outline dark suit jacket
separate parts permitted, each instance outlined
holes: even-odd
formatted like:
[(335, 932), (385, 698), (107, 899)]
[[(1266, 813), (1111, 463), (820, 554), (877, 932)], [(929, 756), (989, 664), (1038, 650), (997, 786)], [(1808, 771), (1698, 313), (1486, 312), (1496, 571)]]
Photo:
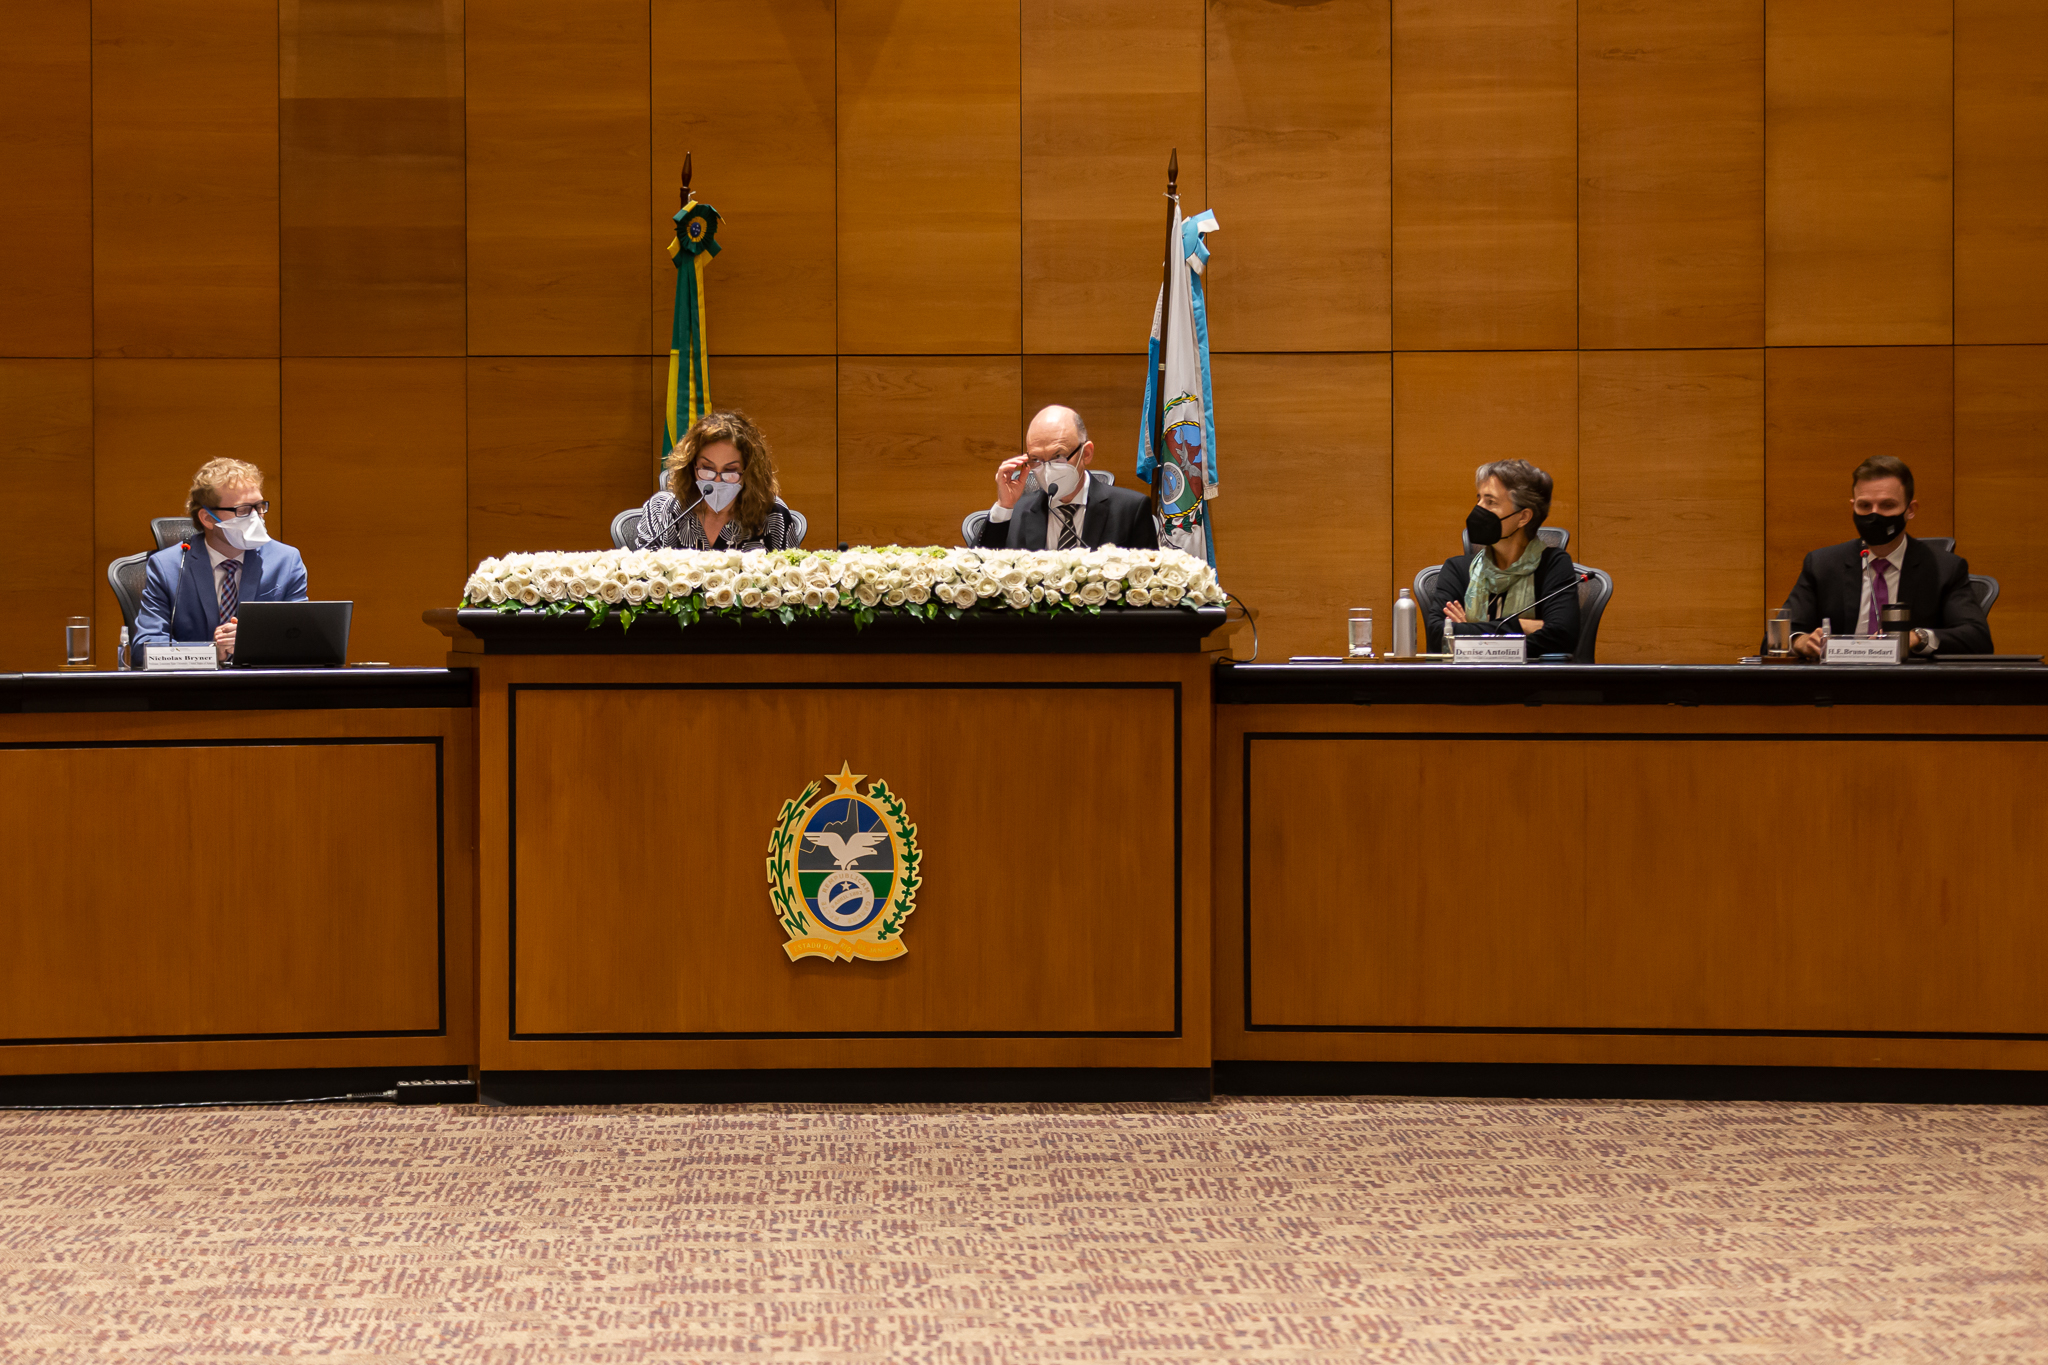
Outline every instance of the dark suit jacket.
[[(1158, 549), (1157, 527), (1148, 496), (1112, 485), (1097, 483), (1089, 489), (1087, 506), (1079, 528), (1081, 541), (1088, 549), (1111, 545), (1127, 548)], [(1048, 499), (1043, 489), (1033, 489), (1022, 496), (1006, 522), (988, 522), (981, 530), (978, 547), (1042, 550), (1047, 547)]]
[[(1909, 537), (1894, 600), (1911, 606), (1913, 628), (1939, 631), (1939, 651), (1946, 654), (1987, 654), (1994, 651), (1988, 623), (1970, 588), (1968, 563), (1960, 557)], [(1861, 627), (1858, 618), (1862, 589), (1862, 541), (1852, 540), (1808, 553), (1798, 579), (1785, 602), (1795, 635), (1811, 632), (1827, 617), (1835, 634), (1851, 635)]]
[[(211, 562), (202, 539), (195, 534), (191, 540), (152, 554), (147, 562), (144, 590), (132, 637), (134, 643), (210, 643), (220, 621)], [(238, 597), (242, 601), (307, 601), (307, 575), (299, 551), (288, 545), (276, 541), (244, 551)]]
[[(1564, 590), (1576, 583), (1577, 574), (1568, 552), (1547, 545), (1534, 573), (1536, 605), (1532, 619), (1543, 620), (1543, 628), (1528, 637), (1527, 654), (1532, 659), (1543, 654), (1573, 654), (1577, 649), (1581, 628), (1578, 593)], [(1445, 603), (1463, 600), (1470, 583), (1470, 554), (1447, 560), (1434, 583), (1433, 600), (1422, 604), (1430, 652), (1441, 652)]]

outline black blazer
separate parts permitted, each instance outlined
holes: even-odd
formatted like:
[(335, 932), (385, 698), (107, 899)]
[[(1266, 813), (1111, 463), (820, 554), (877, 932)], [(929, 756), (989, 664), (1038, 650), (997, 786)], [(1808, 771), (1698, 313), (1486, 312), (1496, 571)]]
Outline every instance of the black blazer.
[[(1141, 493), (1098, 482), (1089, 489), (1087, 504), (1079, 530), (1082, 543), (1089, 549), (1110, 545), (1138, 549), (1159, 549), (1157, 530), (1149, 498)], [(1031, 489), (1020, 498), (1007, 522), (990, 521), (981, 528), (978, 548), (1043, 550), (1047, 547), (1048, 497), (1042, 489)]]
[[(1994, 652), (1988, 622), (1971, 589), (1967, 562), (1959, 556), (1909, 537), (1898, 577), (1896, 601), (1910, 605), (1912, 627), (1939, 631), (1939, 651), (1951, 654), (1986, 654)], [(1825, 617), (1837, 635), (1857, 632), (1862, 590), (1862, 541), (1852, 540), (1808, 553), (1794, 587), (1784, 604), (1791, 618), (1794, 635), (1813, 631)]]
[[(1547, 545), (1534, 572), (1536, 605), (1534, 619), (1543, 620), (1543, 628), (1528, 637), (1527, 651), (1530, 658), (1545, 654), (1573, 654), (1577, 649), (1581, 628), (1578, 592), (1564, 590), (1576, 585), (1577, 575), (1568, 552)], [(1431, 600), (1423, 603), (1429, 653), (1442, 652), (1444, 605), (1452, 601), (1462, 602), (1470, 583), (1470, 554), (1448, 559), (1436, 579)], [(1486, 552), (1476, 547), (1473, 553)]]

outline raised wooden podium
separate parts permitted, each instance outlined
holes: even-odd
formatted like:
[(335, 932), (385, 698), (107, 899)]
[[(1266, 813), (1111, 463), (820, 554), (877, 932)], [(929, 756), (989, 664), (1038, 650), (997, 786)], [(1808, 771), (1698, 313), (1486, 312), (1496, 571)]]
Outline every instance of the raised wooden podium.
[[(801, 1096), (1185, 1096), (1208, 1093), (1210, 663), (1202, 643), (1221, 623), (1221, 611), (1139, 610), (1080, 616), (911, 621), (704, 622), (684, 629), (665, 617), (590, 628), (581, 613), (551, 620), (473, 610), (429, 614), (455, 639), (451, 661), (478, 669), (481, 1065), (486, 1093), (512, 1100)], [(768, 882), (769, 843), (785, 803), (842, 771), (884, 780), (916, 827), (921, 885), (893, 960), (789, 958)]]

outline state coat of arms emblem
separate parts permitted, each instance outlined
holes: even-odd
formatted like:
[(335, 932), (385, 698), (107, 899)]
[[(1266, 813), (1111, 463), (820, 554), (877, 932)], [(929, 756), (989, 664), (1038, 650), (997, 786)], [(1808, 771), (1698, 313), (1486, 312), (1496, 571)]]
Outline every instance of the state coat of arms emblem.
[(914, 906), (920, 854), (903, 802), (879, 777), (868, 782), (865, 793), (858, 786), (868, 775), (852, 773), (844, 762), (840, 773), (810, 783), (798, 797), (783, 804), (771, 836), (767, 868), (772, 908), (789, 940), (782, 947), (792, 961), (809, 956), (885, 961), (906, 954), (902, 928)]

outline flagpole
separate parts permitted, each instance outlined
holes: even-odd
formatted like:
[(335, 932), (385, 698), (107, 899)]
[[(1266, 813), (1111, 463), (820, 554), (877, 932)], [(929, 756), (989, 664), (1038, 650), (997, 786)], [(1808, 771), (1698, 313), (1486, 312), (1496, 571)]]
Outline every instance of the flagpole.
[(680, 179), (679, 207), (687, 207), (691, 193), (692, 165), (692, 152), (686, 151), (685, 158), (681, 168)]
[(1154, 389), (1153, 422), (1151, 437), (1154, 466), (1151, 477), (1151, 497), (1155, 515), (1160, 507), (1159, 493), (1166, 454), (1164, 447), (1166, 392), (1165, 378), (1172, 311), (1171, 286), (1174, 254), (1178, 244), (1172, 240), (1173, 219), (1178, 206), (1177, 187), (1177, 147), (1170, 150), (1167, 172), (1166, 254), (1163, 265), (1158, 358), (1152, 380)]

